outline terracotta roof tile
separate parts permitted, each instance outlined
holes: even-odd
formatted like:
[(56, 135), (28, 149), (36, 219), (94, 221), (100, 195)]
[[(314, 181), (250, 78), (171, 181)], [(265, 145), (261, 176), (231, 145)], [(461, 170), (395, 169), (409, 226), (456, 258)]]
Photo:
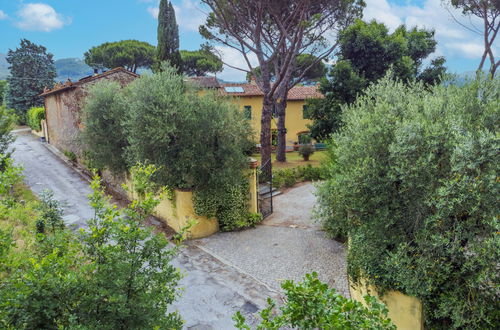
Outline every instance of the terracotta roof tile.
[(126, 69), (121, 67), (119, 67), (109, 70), (100, 74), (86, 77), (83, 78), (74, 83), (69, 80), (64, 84), (57, 83), (52, 90), (46, 90), (38, 96), (46, 96), (52, 94), (61, 92), (69, 89), (76, 88), (76, 87), (95, 80), (100, 79), (107, 76), (117, 72), (123, 72), (131, 75), (135, 77), (139, 77), (140, 76)]
[[(220, 93), (223, 95), (227, 95), (239, 97), (252, 96), (263, 96), (263, 93), (256, 84), (246, 83), (225, 83), (221, 84)], [(288, 93), (288, 100), (302, 100), (310, 98), (323, 98), (324, 96), (319, 92), (317, 84), (313, 86), (296, 86), (291, 89)], [(243, 92), (228, 92), (224, 87), (241, 87), (243, 90)]]

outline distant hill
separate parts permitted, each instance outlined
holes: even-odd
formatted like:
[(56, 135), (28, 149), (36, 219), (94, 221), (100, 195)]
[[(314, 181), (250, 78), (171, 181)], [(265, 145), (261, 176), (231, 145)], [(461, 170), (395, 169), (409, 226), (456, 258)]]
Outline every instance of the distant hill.
[(9, 65), (6, 60), (6, 54), (0, 53), (0, 80), (4, 80), (9, 74), (9, 70), (8, 67)]
[(87, 65), (85, 63), (83, 60), (76, 58), (67, 58), (63, 59), (55, 60), (55, 64), (57, 73), (56, 81), (66, 81), (69, 77), (72, 81), (76, 81), (82, 78), (93, 74), (93, 69)]
[[(57, 73), (56, 81), (66, 81), (69, 77), (72, 81), (76, 81), (82, 78), (87, 76), (92, 75), (93, 71), (89, 66), (85, 64), (83, 60), (76, 58), (67, 58), (63, 59), (55, 60), (55, 64)], [(0, 80), (6, 79), (9, 74), (8, 64), (6, 60), (6, 54), (0, 53)]]

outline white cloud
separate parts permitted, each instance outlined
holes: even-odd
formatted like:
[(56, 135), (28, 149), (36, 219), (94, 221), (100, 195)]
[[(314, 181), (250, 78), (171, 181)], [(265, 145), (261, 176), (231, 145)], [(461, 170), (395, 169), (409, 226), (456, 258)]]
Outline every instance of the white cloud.
[(467, 43), (468, 42), (459, 42), (455, 43), (449, 43), (445, 44), (446, 47), (452, 50), (456, 50), (462, 54), (466, 57), (472, 59), (480, 58), (482, 56), (484, 49), (484, 44), (471, 42)]
[(39, 31), (49, 32), (53, 30), (62, 28), (66, 24), (71, 23), (70, 19), (66, 18), (62, 15), (56, 12), (54, 8), (46, 4), (40, 3), (30, 3), (28, 4), (24, 4), (21, 9), (16, 13), (20, 20), (15, 23), (17, 27), (24, 30)]
[(374, 19), (380, 22), (384, 22), (391, 30), (397, 29), (396, 28), (403, 23), (400, 18), (394, 13), (389, 4), (386, 0), (366, 0), (367, 5), (363, 13), (363, 20), (368, 21)]
[(460, 10), (450, 7), (445, 7), (441, 0), (425, 0), (419, 6), (415, 5), (399, 5), (393, 4), (386, 0), (366, 0), (367, 6), (364, 13), (364, 20), (375, 19), (386, 24), (392, 32), (399, 24), (405, 23), (408, 28), (416, 26), (423, 28), (435, 30), (435, 37), (438, 43), (435, 55), (442, 55), (446, 57), (464, 57), (475, 59), (481, 57), (484, 47), (482, 43), (481, 36), (465, 28), (456, 22), (455, 19), (467, 26), (473, 26), (480, 27), (481, 23), (477, 17), (464, 17)]
[(148, 7), (147, 10), (151, 15), (152, 17), (156, 19), (158, 18), (159, 8), (157, 7)]
[(1, 10), (0, 11), (0, 20), (2, 20), (7, 19), (8, 15), (4, 12)]
[[(205, 22), (206, 18), (206, 14), (196, 2), (192, 0), (182, 0), (182, 4), (173, 6), (176, 14), (176, 19), (178, 24), (180, 28), (187, 31), (198, 31), (198, 27)], [(157, 19), (159, 10), (158, 5), (158, 1), (156, 1), (156, 6), (149, 6), (147, 10), (153, 18)], [(141, 0), (144, 2), (152, 2), (155, 0)]]

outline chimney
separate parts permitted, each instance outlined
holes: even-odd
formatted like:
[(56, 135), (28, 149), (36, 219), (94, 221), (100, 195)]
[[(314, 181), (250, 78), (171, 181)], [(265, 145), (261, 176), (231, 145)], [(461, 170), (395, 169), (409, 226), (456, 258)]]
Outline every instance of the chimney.
[(250, 76), (250, 84), (255, 85), (256, 85), (256, 80), (254, 75), (252, 73)]

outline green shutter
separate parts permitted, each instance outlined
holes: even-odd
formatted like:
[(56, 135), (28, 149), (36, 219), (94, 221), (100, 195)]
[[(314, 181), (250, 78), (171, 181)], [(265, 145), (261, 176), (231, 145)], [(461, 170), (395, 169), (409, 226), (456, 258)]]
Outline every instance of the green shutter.
[(307, 105), (303, 105), (303, 119), (310, 119), (308, 108), (308, 106)]
[(251, 106), (244, 106), (244, 115), (246, 119), (251, 119), (252, 117), (252, 115)]

